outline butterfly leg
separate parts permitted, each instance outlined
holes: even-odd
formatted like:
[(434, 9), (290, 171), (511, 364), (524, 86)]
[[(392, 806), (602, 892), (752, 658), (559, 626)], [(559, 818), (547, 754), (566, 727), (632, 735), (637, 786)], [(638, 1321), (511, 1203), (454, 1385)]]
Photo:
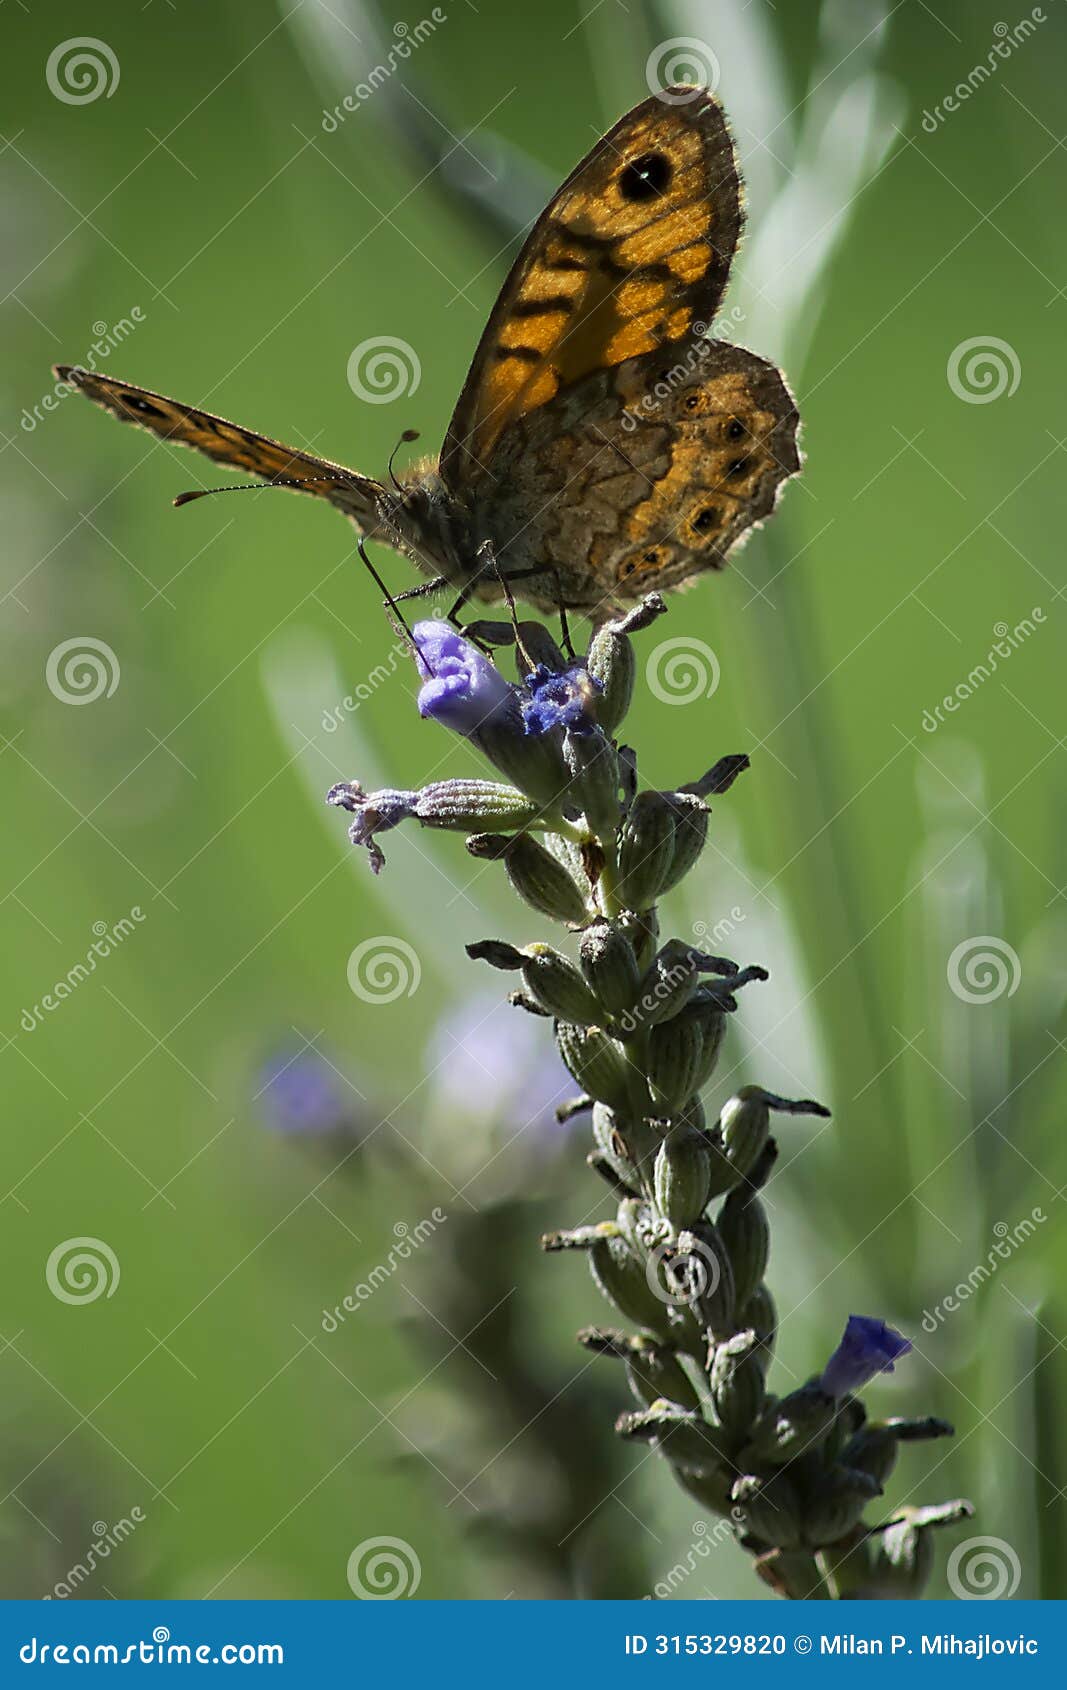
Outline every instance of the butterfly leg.
[(432, 596), (452, 584), (446, 576), (438, 576), (417, 586), (405, 590), (395, 595), (393, 603), (398, 603), (408, 600)]

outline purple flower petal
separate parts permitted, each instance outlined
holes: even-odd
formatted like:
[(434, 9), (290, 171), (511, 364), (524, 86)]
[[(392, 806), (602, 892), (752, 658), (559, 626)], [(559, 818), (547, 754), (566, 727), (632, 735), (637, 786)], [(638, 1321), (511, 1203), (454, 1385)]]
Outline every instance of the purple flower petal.
[(884, 1322), (874, 1317), (851, 1315), (848, 1319), (843, 1337), (827, 1363), (820, 1380), (820, 1388), (829, 1396), (839, 1398), (858, 1391), (879, 1373), (893, 1371), (895, 1362), (912, 1350), (912, 1343)]

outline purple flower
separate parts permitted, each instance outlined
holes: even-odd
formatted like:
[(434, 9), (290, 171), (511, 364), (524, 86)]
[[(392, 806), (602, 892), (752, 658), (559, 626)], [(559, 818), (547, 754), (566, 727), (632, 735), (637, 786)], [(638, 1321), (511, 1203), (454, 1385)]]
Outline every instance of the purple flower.
[(269, 1060), (261, 1071), (258, 1095), (264, 1105), (268, 1122), (272, 1129), (284, 1135), (315, 1136), (327, 1134), (350, 1122), (360, 1101), (355, 1091), (345, 1096), (341, 1080), (326, 1060), (313, 1049), (305, 1048), (294, 1053), (283, 1051)]
[(326, 804), (345, 809), (356, 817), (349, 827), (349, 838), (354, 845), (365, 847), (369, 852), (371, 869), (376, 874), (381, 871), (386, 858), (374, 839), (377, 833), (387, 831), (415, 814), (420, 793), (395, 789), (385, 789), (368, 794), (357, 781), (336, 783), (326, 795)]
[(827, 1363), (819, 1382), (821, 1390), (828, 1396), (839, 1398), (858, 1391), (880, 1372), (892, 1372), (896, 1361), (911, 1351), (912, 1343), (880, 1319), (852, 1314), (848, 1319), (843, 1337)]
[(516, 690), (490, 660), (452, 628), (431, 619), (415, 623), (413, 633), (418, 650), (417, 663), (424, 682), (418, 697), (419, 713), (469, 738), (474, 737), (492, 721), (515, 711)]
[(603, 689), (582, 664), (575, 664), (561, 671), (554, 671), (539, 663), (526, 676), (526, 686), (532, 696), (521, 705), (526, 734), (544, 734), (559, 726), (578, 734), (589, 734), (596, 726), (596, 697)]

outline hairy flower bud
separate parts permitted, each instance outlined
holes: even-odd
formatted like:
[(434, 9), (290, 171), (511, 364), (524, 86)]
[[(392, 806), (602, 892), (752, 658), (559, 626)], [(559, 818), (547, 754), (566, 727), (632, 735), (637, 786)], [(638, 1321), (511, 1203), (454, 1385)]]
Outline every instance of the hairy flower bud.
[(660, 892), (661, 896), (675, 887), (696, 864), (706, 844), (709, 824), (710, 810), (704, 801), (691, 793), (678, 792), (664, 795), (671, 805), (674, 821), (672, 854), (661, 883)]
[(651, 907), (658, 897), (674, 851), (674, 817), (670, 804), (660, 793), (641, 792), (634, 801), (622, 829), (619, 854), (618, 896), (626, 907), (635, 911), (643, 911)]
[(544, 944), (525, 946), (521, 967), (527, 988), (537, 1002), (551, 1015), (563, 1021), (591, 1026), (602, 1020), (602, 1011), (579, 970), (568, 958), (552, 947)]
[(685, 1228), (700, 1219), (708, 1199), (710, 1158), (703, 1135), (689, 1127), (679, 1127), (668, 1132), (657, 1154), (654, 1166), (654, 1187), (657, 1206), (674, 1228)]
[(732, 1488), (732, 1499), (742, 1513), (747, 1531), (766, 1545), (797, 1549), (802, 1544), (801, 1510), (798, 1496), (790, 1478), (784, 1474), (776, 1474), (769, 1479), (750, 1473), (737, 1479)]
[(715, 1005), (694, 999), (673, 1019), (653, 1027), (649, 1036), (647, 1052), (647, 1072), (651, 1096), (656, 1109), (667, 1116), (677, 1114), (691, 1097), (701, 1090), (713, 1073), (725, 1032), (726, 1012)]
[(598, 1026), (582, 1027), (560, 1020), (556, 1027), (557, 1044), (563, 1061), (579, 1085), (594, 1098), (625, 1114), (639, 1098), (640, 1077), (630, 1065), (622, 1045)]
[(583, 934), (579, 946), (580, 961), (587, 981), (606, 1011), (614, 1018), (631, 1009), (640, 981), (640, 976), (632, 941), (619, 923), (600, 920), (588, 927)]
[(768, 1264), (770, 1245), (770, 1230), (764, 1206), (757, 1195), (746, 1187), (738, 1187), (729, 1194), (717, 1217), (717, 1225), (733, 1266), (738, 1304), (744, 1306), (763, 1279)]
[(504, 856), (506, 873), (513, 888), (532, 908), (560, 922), (575, 926), (583, 924), (588, 918), (588, 908), (581, 889), (558, 859), (527, 834), (522, 834), (512, 842)]
[(613, 736), (628, 711), (632, 698), (636, 674), (636, 660), (631, 640), (619, 630), (617, 624), (609, 622), (596, 631), (590, 644), (587, 659), (589, 673), (599, 683), (602, 690), (598, 705), (598, 720), (606, 733)]
[(710, 1380), (712, 1398), (719, 1421), (732, 1436), (742, 1438), (757, 1421), (763, 1411), (765, 1396), (763, 1370), (759, 1357), (759, 1340), (757, 1334), (750, 1329), (739, 1332), (715, 1346), (712, 1353)]
[(859, 1521), (866, 1506), (883, 1491), (880, 1483), (868, 1473), (839, 1466), (820, 1476), (812, 1486), (804, 1508), (804, 1533), (806, 1541), (812, 1548), (835, 1542), (847, 1535)]

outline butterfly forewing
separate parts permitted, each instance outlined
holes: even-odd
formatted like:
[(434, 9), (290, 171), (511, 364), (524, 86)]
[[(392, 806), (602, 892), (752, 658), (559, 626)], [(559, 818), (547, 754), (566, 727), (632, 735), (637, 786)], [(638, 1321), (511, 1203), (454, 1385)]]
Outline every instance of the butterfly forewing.
[(164, 440), (194, 448), (216, 462), (330, 501), (363, 526), (372, 526), (376, 515), (376, 500), (384, 492), (378, 483), (353, 471), (229, 422), (211, 413), (139, 387), (77, 367), (57, 366), (56, 374), (123, 421), (137, 424)]

